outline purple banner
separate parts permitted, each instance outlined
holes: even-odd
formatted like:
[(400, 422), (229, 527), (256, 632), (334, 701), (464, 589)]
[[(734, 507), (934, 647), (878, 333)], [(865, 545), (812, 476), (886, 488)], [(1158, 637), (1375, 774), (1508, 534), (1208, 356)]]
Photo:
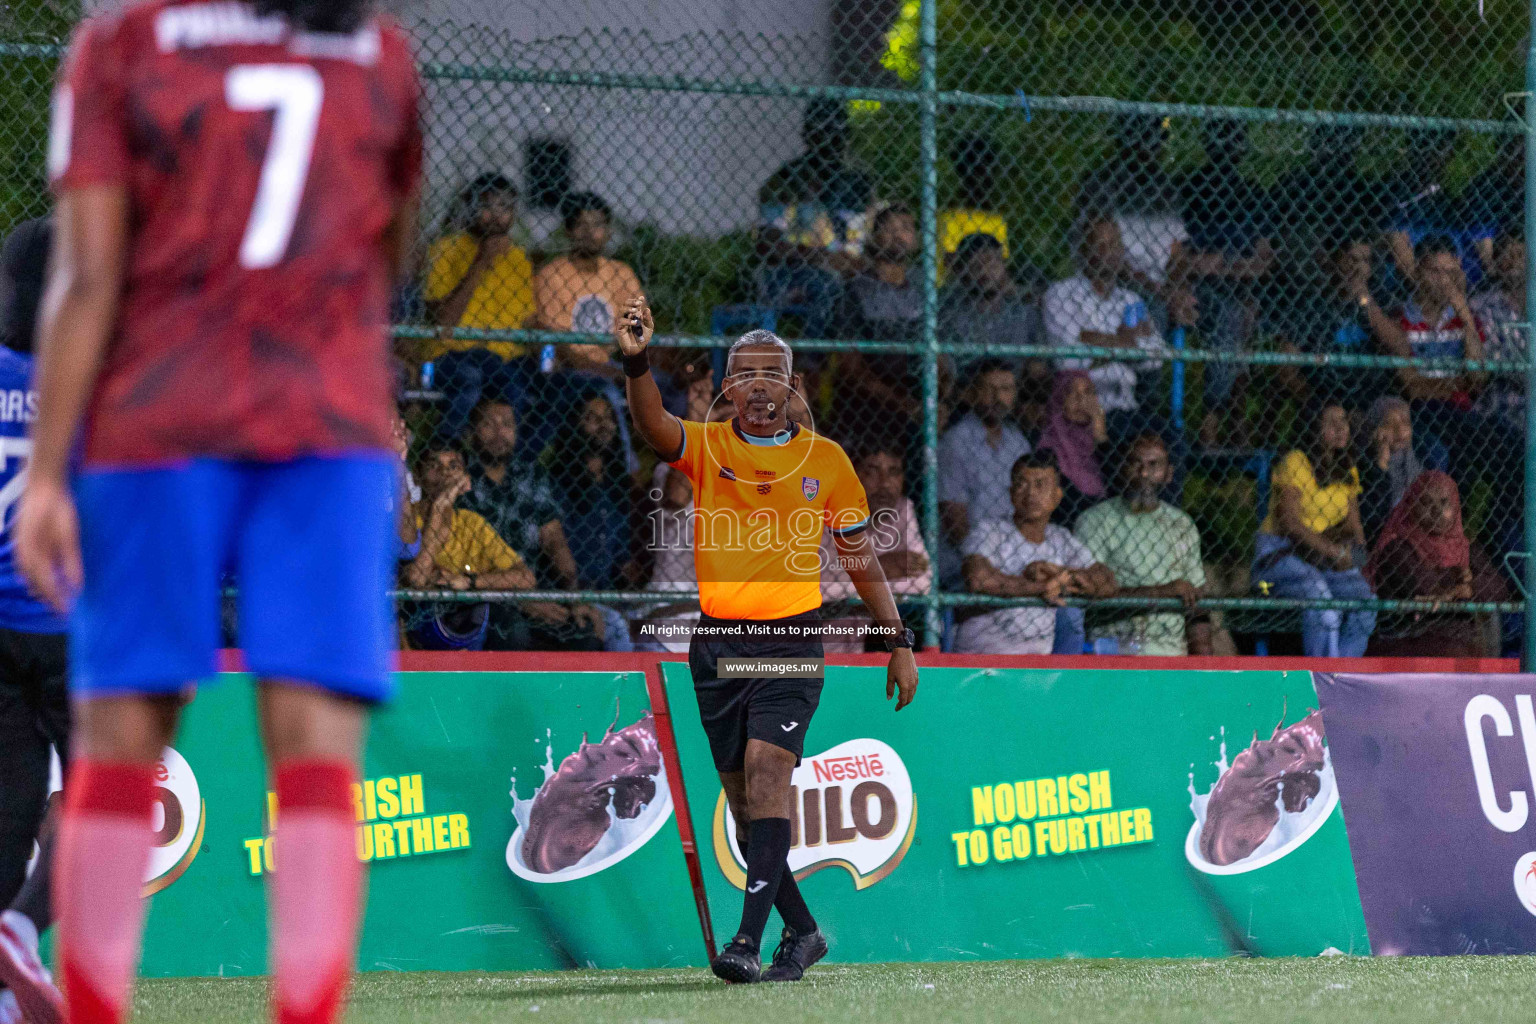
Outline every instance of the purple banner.
[(1376, 955), (1492, 954), (1536, 952), (1536, 715), (1533, 711), (1536, 675), (1362, 675), (1317, 673), (1316, 681), (1372, 950)]

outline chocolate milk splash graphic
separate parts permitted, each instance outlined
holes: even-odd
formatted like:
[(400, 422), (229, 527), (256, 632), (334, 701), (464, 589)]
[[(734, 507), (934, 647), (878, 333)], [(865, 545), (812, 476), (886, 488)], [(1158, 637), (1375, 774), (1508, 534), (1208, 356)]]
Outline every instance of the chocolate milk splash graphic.
[(545, 780), (531, 800), (519, 799), (513, 778), (513, 814), (519, 826), (508, 849), (509, 863), (518, 874), (577, 877), (588, 872), (576, 870), (586, 866), (596, 870), (632, 845), (642, 845), (671, 811), (653, 718), (648, 711), (638, 721), (619, 730), (611, 726), (598, 744), (586, 740), (555, 769), (551, 745), (546, 746)]
[(1283, 719), (1266, 741), (1257, 738), (1227, 766), (1224, 731), (1216, 785), (1203, 797), (1195, 791), (1191, 772), (1190, 789), (1198, 839), (1186, 845), (1190, 861), (1199, 869), (1219, 873), (1245, 869), (1242, 865), (1260, 866), (1298, 846), (1318, 828), (1336, 803), (1336, 791), (1320, 713), (1314, 710), (1292, 726), (1283, 727)]

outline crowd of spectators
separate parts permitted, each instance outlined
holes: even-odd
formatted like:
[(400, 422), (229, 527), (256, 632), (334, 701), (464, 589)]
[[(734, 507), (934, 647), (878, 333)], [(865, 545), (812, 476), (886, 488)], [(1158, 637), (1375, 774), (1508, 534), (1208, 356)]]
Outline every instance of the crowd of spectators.
[[(1213, 556), (1183, 498), (1190, 474), (1218, 472), (1223, 455), (1263, 453), (1247, 553), (1219, 557), (1246, 562), (1245, 594), (1314, 599), (1507, 600), (1510, 588), (1499, 563), (1521, 536), (1524, 377), (1441, 366), (1365, 369), (1344, 365), (1189, 364), (1200, 385), (1200, 418), (1185, 425), (1167, 400), (1165, 352), (1173, 343), (1213, 350), (1512, 361), (1525, 358), (1525, 243), (1518, 232), (1524, 176), (1511, 145), (1457, 198), (1445, 186), (1452, 134), (1414, 132), (1401, 176), (1369, 182), (1354, 168), (1358, 133), (1326, 126), (1312, 132), (1308, 162), (1264, 189), (1247, 173), (1248, 129), (1243, 122), (1210, 121), (1201, 137), (1205, 162), (1178, 177), (1166, 165), (1167, 120), (1136, 116), (1118, 122), (1113, 153), (1079, 181), (1072, 205), (1072, 272), (1053, 281), (1011, 251), (997, 148), (984, 134), (956, 138), (946, 154), (958, 184), (938, 218), (941, 340), (964, 346), (939, 360), (938, 550), (927, 551), (915, 506), (922, 463), (922, 359), (897, 351), (850, 348), (796, 354), (803, 385), (795, 414), (849, 449), (874, 509), (888, 520), (876, 546), (899, 597), (941, 588), (1042, 604), (960, 606), (948, 635), (954, 650), (1008, 653), (1108, 651), (1165, 655), (1212, 652), (1220, 624), (1201, 608)], [(696, 617), (697, 605), (665, 595), (693, 588), (690, 484), (631, 443), (621, 370), (610, 345), (585, 341), (537, 346), (448, 334), (416, 350), (423, 387), (409, 412), (425, 440), (411, 468), (410, 516), (402, 516), (401, 583), (416, 590), (654, 591), (654, 603), (424, 601), (404, 607), (403, 636), (411, 645), (630, 649), (641, 622)], [(802, 123), (805, 150), (762, 183), (748, 288), (804, 337), (884, 342), (919, 341), (925, 318), (917, 220), (910, 208), (881, 198), (876, 180), (852, 157), (846, 107), (816, 99)], [(472, 181), (422, 267), (418, 299), (439, 327), (609, 334), (617, 312), (645, 287), (634, 269), (612, 255), (613, 213), (600, 195), (572, 191), (560, 201), (560, 250), (532, 253), (514, 243), (519, 191), (507, 177), (489, 172)], [(1499, 650), (1497, 616), (1308, 608), (1291, 625), (1307, 655)], [(659, 352), (658, 378), (671, 411), (698, 420), (727, 415), (706, 352)], [(1046, 360), (987, 349), (1029, 345), (1123, 351)], [(853, 590), (833, 564), (823, 578), (828, 607), (847, 608)], [(1168, 598), (1158, 610), (1067, 599)], [(1283, 431), (1271, 414), (1282, 402), (1297, 414)], [(1478, 523), (1471, 532), (1461, 509), (1475, 491)]]

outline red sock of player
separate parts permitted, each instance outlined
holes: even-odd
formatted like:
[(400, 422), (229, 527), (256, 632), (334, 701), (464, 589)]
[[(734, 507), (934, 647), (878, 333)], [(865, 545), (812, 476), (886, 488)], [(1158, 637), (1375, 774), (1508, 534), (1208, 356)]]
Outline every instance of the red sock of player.
[(60, 977), (70, 1024), (120, 1024), (127, 1016), (138, 958), (144, 914), (141, 892), (152, 837), (151, 820), (154, 796), (153, 765), (98, 762), (81, 758), (75, 762), (68, 779), (54, 875)]
[(338, 1019), (353, 965), (361, 907), (362, 870), (356, 853), (355, 822), (351, 789), (355, 774), (351, 766), (340, 761), (288, 761), (276, 768), (278, 816), (274, 837), (274, 871), (270, 879), (269, 902), (274, 1000), (278, 1024), (331, 1024)]

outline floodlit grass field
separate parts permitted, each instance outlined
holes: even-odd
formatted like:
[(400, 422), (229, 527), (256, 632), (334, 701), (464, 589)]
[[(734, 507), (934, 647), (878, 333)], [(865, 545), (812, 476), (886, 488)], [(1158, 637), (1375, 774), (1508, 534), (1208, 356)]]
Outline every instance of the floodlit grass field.
[[(1096, 960), (819, 966), (802, 984), (726, 986), (702, 970), (512, 974), (367, 973), (357, 985), (349, 1024), (521, 1022), (598, 1024), (761, 1021), (776, 1024), (904, 1024), (927, 1021), (975, 1024), (1028, 1021), (1147, 1024), (1365, 1024), (1369, 1022), (1528, 1022), (1536, 1019), (1536, 959), (1519, 957), (1409, 958), (1335, 958), (1308, 960)], [(264, 982), (200, 980), (148, 980), (139, 987), (136, 1019), (145, 1024), (250, 1024), (264, 1019)]]

